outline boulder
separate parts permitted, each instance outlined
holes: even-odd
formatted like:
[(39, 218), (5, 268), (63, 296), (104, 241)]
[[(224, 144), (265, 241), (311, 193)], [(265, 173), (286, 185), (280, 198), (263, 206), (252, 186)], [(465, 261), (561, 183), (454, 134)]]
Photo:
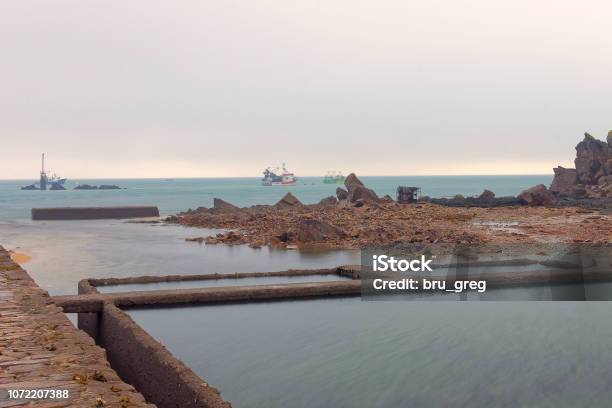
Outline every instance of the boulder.
[(122, 189), (119, 186), (115, 185), (100, 185), (98, 188), (98, 189), (103, 190), (115, 190)]
[(350, 173), (345, 180), (345, 185), (348, 191), (348, 195), (347, 199), (351, 202), (354, 203), (359, 200), (365, 203), (371, 204), (372, 203), (378, 203), (381, 201), (374, 191), (365, 187), (364, 185), (357, 177), (354, 173)]
[(241, 209), (232, 204), (219, 198), (214, 198), (213, 201), (213, 209), (217, 212), (233, 212), (238, 211)]
[(359, 186), (365, 187), (364, 186), (364, 184), (358, 178), (355, 174), (356, 173), (350, 173), (346, 178), (344, 182), (345, 186), (350, 193), (352, 187)]
[(487, 189), (485, 189), (478, 198), (480, 200), (486, 201), (490, 201), (494, 199), (495, 197), (495, 193)]
[(320, 205), (327, 206), (334, 206), (336, 205), (338, 201), (336, 197), (334, 196), (329, 196), (320, 200), (318, 204)]
[(607, 161), (612, 158), (612, 149), (608, 143), (596, 139), (586, 132), (584, 139), (576, 147), (577, 155), (575, 161), (575, 165), (579, 181), (583, 184), (588, 185), (596, 184), (597, 177), (605, 174), (604, 166)]
[(313, 219), (304, 219), (299, 222), (297, 229), (297, 237), (298, 241), (306, 243), (315, 242), (320, 242), (325, 240), (345, 237), (346, 235), (342, 229), (322, 221)]
[(85, 184), (81, 185), (79, 185), (74, 188), (76, 190), (95, 190), (99, 188), (96, 186)]
[(280, 208), (287, 208), (300, 207), (304, 205), (290, 192), (288, 192), (284, 197), (275, 204), (275, 207)]
[(556, 201), (554, 196), (552, 192), (543, 184), (540, 184), (523, 191), (517, 197), (521, 203), (531, 206), (548, 206), (553, 205)]
[(348, 191), (345, 190), (340, 187), (337, 187), (336, 191), (336, 195), (339, 201), (347, 199), (349, 194)]
[(394, 199), (389, 195), (387, 194), (382, 197), (381, 201), (385, 202), (390, 203), (394, 202)]
[(553, 169), (554, 173), (554, 177), (552, 183), (550, 187), (550, 191), (562, 195), (568, 195), (571, 193), (572, 187), (578, 183), (578, 174), (576, 169), (566, 168), (560, 166)]
[(465, 200), (465, 197), (461, 194), (457, 194), (452, 198), (455, 200)]
[(369, 204), (378, 203), (381, 201), (374, 191), (363, 186), (355, 186), (349, 194), (348, 201), (353, 202), (362, 201)]

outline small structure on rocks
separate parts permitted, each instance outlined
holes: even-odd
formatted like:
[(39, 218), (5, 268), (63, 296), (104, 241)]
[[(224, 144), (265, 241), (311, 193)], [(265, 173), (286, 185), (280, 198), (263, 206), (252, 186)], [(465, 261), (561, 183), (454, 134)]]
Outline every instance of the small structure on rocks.
[(396, 191), (397, 197), (397, 202), (403, 204), (410, 203), (414, 203), (418, 201), (418, 197), (421, 189), (418, 187), (398, 186)]

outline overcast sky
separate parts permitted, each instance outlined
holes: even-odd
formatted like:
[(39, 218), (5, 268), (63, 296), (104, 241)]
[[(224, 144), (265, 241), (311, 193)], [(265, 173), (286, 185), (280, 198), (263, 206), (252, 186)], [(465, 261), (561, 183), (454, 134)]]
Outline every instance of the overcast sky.
[(556, 164), (572, 165), (575, 146), (585, 130), (602, 139), (612, 127), (612, 3), (608, 1), (474, 0), (330, 0), (160, 1), (154, 0), (54, 1), (9, 0), (0, 2), (0, 178), (34, 178), (38, 172), (40, 152), (47, 152), (49, 168), (69, 178), (259, 176), (265, 167), (285, 162), (298, 175), (323, 175), (328, 169), (365, 175), (468, 174), (522, 174), (549, 173)]

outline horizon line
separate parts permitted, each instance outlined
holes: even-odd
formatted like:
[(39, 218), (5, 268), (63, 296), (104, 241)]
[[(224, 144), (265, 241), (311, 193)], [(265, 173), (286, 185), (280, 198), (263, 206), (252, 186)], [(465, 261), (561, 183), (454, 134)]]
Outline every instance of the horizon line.
[[(260, 176), (224, 176), (220, 177), (216, 176), (180, 176), (176, 177), (170, 176), (165, 176), (161, 177), (87, 177), (67, 178), (68, 181), (76, 180), (80, 179), (85, 180), (144, 180), (189, 179), (237, 179), (241, 178), (256, 179), (260, 179)], [(506, 176), (553, 176), (553, 173), (506, 173), (504, 174), (430, 174), (408, 175), (357, 175), (357, 177), (483, 177)], [(0, 178), (0, 181), (29, 181), (31, 180), (38, 181), (34, 178)], [(298, 181), (301, 178), (322, 178), (325, 176), (315, 175), (297, 176)]]

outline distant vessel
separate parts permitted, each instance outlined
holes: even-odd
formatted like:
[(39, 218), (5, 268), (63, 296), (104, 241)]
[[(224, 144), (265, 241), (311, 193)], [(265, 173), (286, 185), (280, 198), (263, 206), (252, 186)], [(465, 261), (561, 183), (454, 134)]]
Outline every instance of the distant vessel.
[(345, 178), (341, 173), (342, 172), (328, 171), (323, 180), (323, 183), (328, 184), (340, 184), (344, 182)]
[(63, 186), (67, 180), (66, 178), (62, 178), (53, 173), (50, 177), (45, 170), (45, 155), (46, 154), (42, 153), (42, 163), (40, 175), (39, 182), (20, 188), (23, 190), (46, 190), (48, 185), (54, 190), (62, 190), (65, 188), (59, 186)]
[(292, 172), (288, 172), (284, 162), (281, 169), (277, 168), (269, 167), (263, 172), (264, 176), (262, 180), (262, 185), (266, 186), (279, 185), (291, 185), (296, 184), (297, 179)]

